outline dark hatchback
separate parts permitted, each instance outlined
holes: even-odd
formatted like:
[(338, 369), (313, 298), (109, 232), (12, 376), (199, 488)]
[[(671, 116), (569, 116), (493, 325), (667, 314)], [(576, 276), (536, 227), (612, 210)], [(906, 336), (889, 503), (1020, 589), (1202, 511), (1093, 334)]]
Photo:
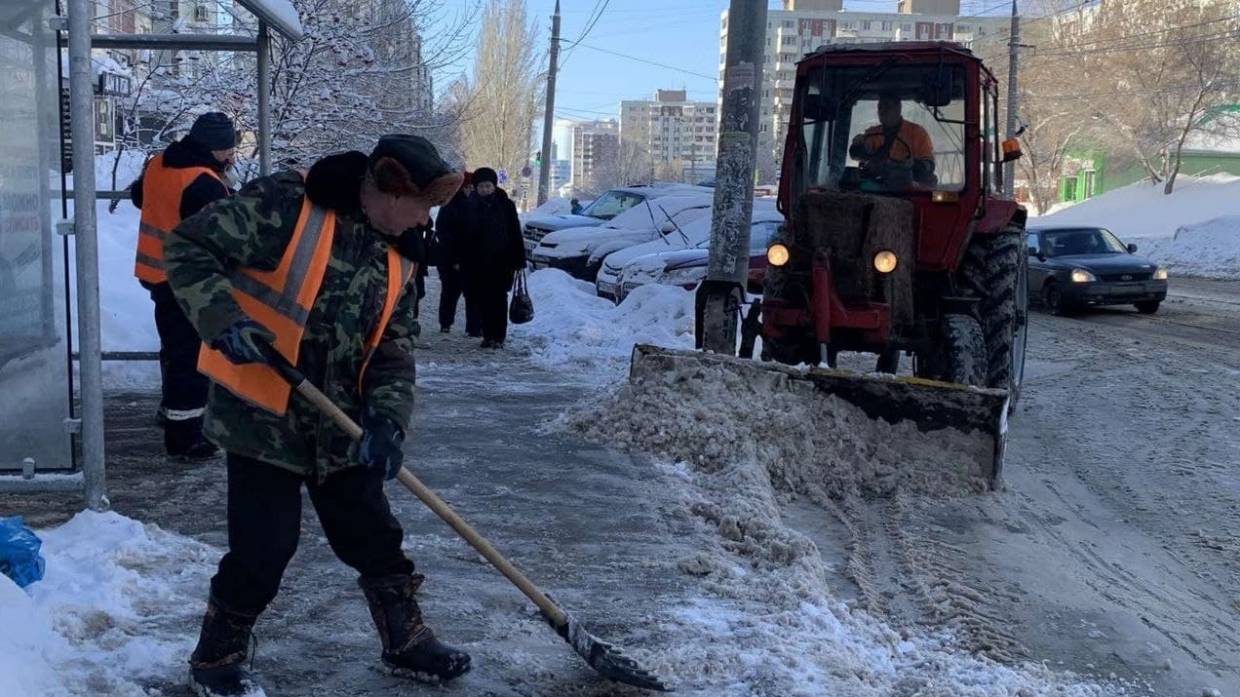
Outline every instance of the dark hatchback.
[(1059, 314), (1088, 306), (1119, 305), (1132, 304), (1145, 315), (1156, 312), (1167, 293), (1167, 272), (1149, 259), (1135, 254), (1137, 248), (1135, 244), (1124, 245), (1114, 234), (1104, 228), (1087, 226), (1029, 228), (1027, 232), (1029, 255), (1028, 293), (1032, 302), (1041, 304), (1050, 311)]

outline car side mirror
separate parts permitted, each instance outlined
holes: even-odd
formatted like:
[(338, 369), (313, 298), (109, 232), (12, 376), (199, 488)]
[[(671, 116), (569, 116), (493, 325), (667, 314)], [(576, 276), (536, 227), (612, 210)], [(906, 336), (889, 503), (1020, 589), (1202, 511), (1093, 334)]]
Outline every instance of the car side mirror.
[(664, 234), (670, 234), (676, 230), (676, 225), (669, 220), (660, 226), (660, 231)]
[(1036, 247), (1028, 247), (1028, 255), (1033, 257), (1037, 257), (1040, 253)]
[(1127, 249), (1130, 254), (1134, 254), (1138, 251), (1138, 246), (1134, 243), (1130, 243), (1127, 245)]
[(1039, 251), (1036, 255), (1037, 259), (1042, 262), (1046, 262), (1048, 258), (1043, 252)]

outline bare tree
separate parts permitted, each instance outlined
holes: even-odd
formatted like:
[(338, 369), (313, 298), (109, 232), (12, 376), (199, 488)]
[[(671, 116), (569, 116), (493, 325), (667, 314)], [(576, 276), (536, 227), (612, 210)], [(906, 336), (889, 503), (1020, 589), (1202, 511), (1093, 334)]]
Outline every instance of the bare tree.
[(459, 135), (466, 162), (470, 168), (485, 166), (505, 170), (515, 177), (518, 170), (528, 162), (532, 147), (533, 124), (540, 111), (545, 72), (540, 69), (543, 53), (535, 48), (539, 43), (537, 26), (529, 21), (525, 0), (488, 0), (482, 12), (482, 23), (472, 77), (462, 79), (451, 89), (460, 115)]
[(655, 177), (654, 163), (647, 149), (637, 140), (623, 139), (618, 141), (615, 154), (606, 153), (601, 157), (596, 155), (594, 169), (587, 191), (581, 193), (590, 196), (596, 196), (612, 188), (631, 185), (651, 183)]

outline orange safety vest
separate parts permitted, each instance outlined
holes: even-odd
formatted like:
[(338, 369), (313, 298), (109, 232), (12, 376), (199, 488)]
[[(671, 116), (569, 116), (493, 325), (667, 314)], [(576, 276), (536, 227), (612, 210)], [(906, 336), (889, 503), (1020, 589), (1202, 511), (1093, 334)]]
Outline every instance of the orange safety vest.
[(167, 282), (164, 260), (164, 244), (169, 233), (181, 222), (180, 205), (183, 193), (200, 175), (207, 174), (222, 182), (218, 174), (210, 168), (201, 166), (182, 168), (164, 166), (162, 153), (153, 158), (148, 164), (142, 179), (143, 199), (134, 273), (140, 280), (155, 284)]
[[(336, 213), (315, 205), (305, 198), (291, 239), (277, 268), (273, 272), (241, 267), (231, 278), (233, 296), (246, 314), (276, 334), (274, 348), (290, 363), (296, 366), (308, 316), (321, 287), (330, 257), (336, 224)], [(222, 353), (204, 343), (199, 352), (198, 370), (239, 397), (277, 415), (283, 415), (287, 410), (292, 387), (271, 367), (259, 363), (239, 365), (233, 363)], [(394, 312), (402, 290), (416, 269), (416, 263), (403, 257), (394, 248), (388, 247), (388, 281), (385, 302), (375, 329), (367, 339), (365, 353), (358, 377), (359, 394), (364, 374)]]

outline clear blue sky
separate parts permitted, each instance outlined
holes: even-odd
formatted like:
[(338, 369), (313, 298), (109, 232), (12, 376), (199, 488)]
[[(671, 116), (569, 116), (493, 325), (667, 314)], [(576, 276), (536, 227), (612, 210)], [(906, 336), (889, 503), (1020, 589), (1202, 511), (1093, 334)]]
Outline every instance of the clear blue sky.
[[(718, 86), (712, 78), (718, 73), (720, 15), (729, 5), (728, 0), (610, 0), (603, 15), (579, 47), (563, 50), (555, 103), (558, 117), (586, 119), (618, 114), (619, 100), (649, 98), (657, 88), (688, 89), (691, 98), (714, 101)], [(566, 46), (579, 37), (598, 0), (561, 0), (561, 34)], [(529, 13), (537, 20), (545, 42), (550, 33), (550, 18), (556, 0), (527, 0)], [(845, 10), (895, 12), (897, 0), (845, 0)], [(1004, 10), (994, 8), (1004, 0), (962, 0), (962, 12), (988, 11), (1001, 14)], [(650, 65), (587, 48), (587, 45), (675, 67), (687, 72)], [(780, 0), (771, 0), (771, 8), (782, 8)]]

